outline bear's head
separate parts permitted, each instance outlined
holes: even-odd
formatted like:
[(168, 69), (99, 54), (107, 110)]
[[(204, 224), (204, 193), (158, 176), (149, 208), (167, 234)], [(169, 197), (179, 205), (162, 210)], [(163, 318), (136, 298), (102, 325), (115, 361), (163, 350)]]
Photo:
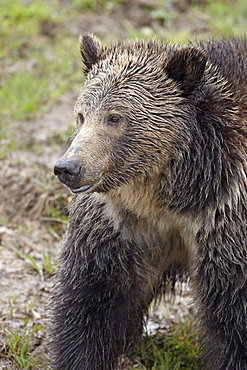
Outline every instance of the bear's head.
[(179, 156), (179, 148), (183, 145), (187, 145), (190, 139), (190, 131), (187, 126), (193, 123), (195, 113), (191, 104), (190, 100), (202, 78), (206, 64), (206, 57), (203, 50), (193, 47), (181, 47), (174, 45), (165, 45), (154, 42), (138, 42), (124, 41), (108, 47), (101, 44), (100, 40), (86, 33), (80, 40), (80, 48), (84, 66), (84, 72), (87, 78), (85, 85), (77, 101), (75, 108), (76, 135), (73, 140), (70, 147), (63, 157), (56, 163), (54, 171), (60, 181), (67, 185), (74, 193), (85, 192), (106, 192), (140, 176), (144, 176), (159, 172), (164, 172), (168, 161)]

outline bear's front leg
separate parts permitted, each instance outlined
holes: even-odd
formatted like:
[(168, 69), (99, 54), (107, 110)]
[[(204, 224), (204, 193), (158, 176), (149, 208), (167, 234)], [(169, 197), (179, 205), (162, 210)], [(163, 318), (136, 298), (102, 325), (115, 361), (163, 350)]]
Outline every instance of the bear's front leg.
[(152, 297), (152, 293), (147, 288), (144, 271), (145, 267), (136, 262), (135, 245), (131, 245), (121, 237), (121, 233), (114, 231), (107, 221), (103, 219), (98, 209), (94, 211), (86, 204), (84, 208), (77, 211), (70, 219), (70, 225), (61, 258), (61, 264), (58, 274), (54, 297), (52, 344), (53, 354), (53, 368), (61, 370), (111, 370), (117, 368), (118, 357), (123, 353), (142, 327), (144, 314)]
[(199, 257), (197, 263), (197, 272), (198, 294), (201, 306), (201, 320), (205, 335), (204, 350), (205, 351), (204, 364), (206, 370), (247, 370), (247, 272), (246, 249), (246, 238), (243, 238), (244, 233), (235, 229), (233, 223), (231, 226), (223, 229), (221, 233), (210, 233), (209, 238), (204, 238), (202, 234), (198, 236), (200, 244), (199, 253)]

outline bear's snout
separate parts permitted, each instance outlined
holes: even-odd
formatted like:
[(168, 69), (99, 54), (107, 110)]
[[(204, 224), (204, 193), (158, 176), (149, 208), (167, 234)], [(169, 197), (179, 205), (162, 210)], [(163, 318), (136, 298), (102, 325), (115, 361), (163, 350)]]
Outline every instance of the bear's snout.
[(62, 157), (62, 158), (57, 161), (54, 167), (54, 174), (59, 177), (58, 178), (60, 181), (66, 185), (71, 188), (75, 188), (79, 186), (81, 180), (82, 174), (82, 168), (79, 162), (80, 161), (78, 161), (74, 159), (68, 158), (67, 159)]

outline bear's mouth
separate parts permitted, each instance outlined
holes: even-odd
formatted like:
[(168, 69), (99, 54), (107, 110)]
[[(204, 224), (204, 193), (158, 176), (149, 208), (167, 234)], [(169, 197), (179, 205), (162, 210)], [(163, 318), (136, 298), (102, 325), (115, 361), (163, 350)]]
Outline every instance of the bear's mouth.
[(75, 187), (77, 188), (70, 187), (70, 191), (76, 194), (79, 193), (87, 193), (85, 192), (89, 193), (94, 191), (94, 190), (97, 186), (99, 182), (98, 181), (96, 182), (91, 184), (80, 186), (82, 187)]
[(94, 185), (92, 184), (88, 185), (86, 185), (76, 188), (70, 188), (70, 190), (74, 193), (86, 192), (88, 190)]

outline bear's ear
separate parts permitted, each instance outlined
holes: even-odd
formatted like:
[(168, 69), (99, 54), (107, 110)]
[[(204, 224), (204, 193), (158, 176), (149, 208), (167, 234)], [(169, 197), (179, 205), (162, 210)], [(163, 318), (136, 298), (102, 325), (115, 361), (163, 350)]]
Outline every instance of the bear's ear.
[(186, 94), (191, 93), (197, 85), (201, 79), (204, 72), (207, 60), (206, 54), (203, 50), (192, 47), (187, 47), (176, 51), (175, 53), (168, 62), (166, 67), (166, 71), (169, 77), (176, 81)]
[(80, 47), (80, 51), (82, 56), (82, 60), (84, 65), (84, 73), (86, 74), (91, 70), (93, 65), (95, 64), (101, 59), (107, 48), (102, 44), (98, 38), (93, 35), (87, 33), (82, 36), (81, 35), (79, 39)]

